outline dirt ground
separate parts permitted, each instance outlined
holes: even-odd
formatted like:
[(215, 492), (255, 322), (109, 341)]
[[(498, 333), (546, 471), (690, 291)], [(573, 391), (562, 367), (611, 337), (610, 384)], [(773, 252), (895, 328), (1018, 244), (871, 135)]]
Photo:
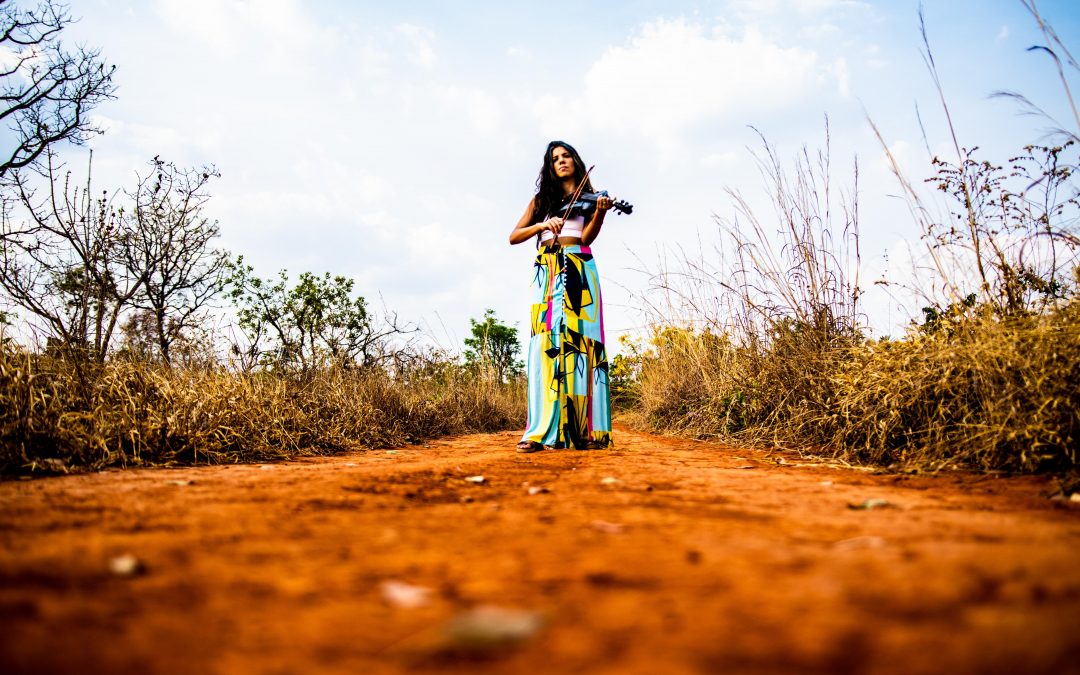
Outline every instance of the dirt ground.
[(615, 451), (555, 451), (515, 455), (513, 433), (457, 437), (391, 451), (378, 450), (276, 464), (119, 471), (0, 483), (0, 673), (35, 673), (1055, 673), (1080, 673), (1080, 504), (1050, 500), (1053, 480), (954, 474), (931, 477), (898, 476), (801, 463), (799, 458), (642, 434), (617, 426)]

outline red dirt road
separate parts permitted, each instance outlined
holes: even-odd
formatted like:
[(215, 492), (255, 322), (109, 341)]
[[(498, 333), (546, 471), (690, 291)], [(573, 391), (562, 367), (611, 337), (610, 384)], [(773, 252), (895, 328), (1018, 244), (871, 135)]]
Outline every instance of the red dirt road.
[[(903, 477), (800, 464), (794, 456), (772, 455), (638, 433), (618, 426), (616, 451), (513, 453), (514, 433), (452, 438), (390, 452), (378, 450), (276, 464), (123, 471), (0, 483), (0, 673), (853, 673), (1080, 673), (1080, 504), (1050, 501), (1051, 479), (974, 476)], [(144, 569), (134, 576), (110, 572), (110, 559), (133, 554)], [(462, 629), (461, 616), (488, 605), (504, 609), (480, 611), (496, 625)], [(869, 510), (848, 508), (873, 498), (890, 504)], [(386, 582), (402, 582), (397, 597)]]

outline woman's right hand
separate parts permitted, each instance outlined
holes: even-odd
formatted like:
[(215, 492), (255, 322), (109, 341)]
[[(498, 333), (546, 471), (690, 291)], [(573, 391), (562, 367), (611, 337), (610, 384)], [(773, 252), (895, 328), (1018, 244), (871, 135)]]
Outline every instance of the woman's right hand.
[(546, 231), (550, 231), (557, 238), (564, 224), (564, 219), (559, 217), (552, 217), (540, 223), (541, 232)]

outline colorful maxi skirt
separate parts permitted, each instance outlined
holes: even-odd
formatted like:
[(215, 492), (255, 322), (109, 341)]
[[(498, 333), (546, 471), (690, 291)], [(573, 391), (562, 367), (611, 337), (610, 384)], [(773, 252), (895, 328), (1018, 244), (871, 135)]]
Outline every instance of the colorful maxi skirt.
[(612, 444), (608, 364), (605, 351), (602, 303), (598, 272), (590, 247), (581, 245), (544, 247), (539, 250), (534, 265), (531, 335), (528, 351), (528, 420), (523, 439), (558, 448), (572, 447), (582, 449), (592, 442), (606, 448)]

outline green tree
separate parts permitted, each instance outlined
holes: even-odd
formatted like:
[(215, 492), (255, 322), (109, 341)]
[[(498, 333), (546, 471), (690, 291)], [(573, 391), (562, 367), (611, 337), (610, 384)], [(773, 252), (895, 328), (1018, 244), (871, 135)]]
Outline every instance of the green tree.
[(306, 373), (320, 367), (335, 365), (344, 367), (377, 365), (388, 355), (388, 340), (391, 336), (408, 332), (393, 321), (375, 322), (362, 296), (353, 297), (354, 280), (342, 276), (318, 275), (308, 272), (302, 273), (295, 284), (289, 281), (287, 270), (281, 270), (276, 278), (262, 279), (253, 274), (253, 268), (244, 264), (241, 256), (231, 267), (231, 295), (238, 308), (239, 325), (248, 339), (247, 346), (234, 345), (234, 353), (241, 357), (248, 368), (258, 365), (269, 368)]
[(470, 318), (472, 337), (464, 340), (466, 347), (464, 354), (468, 366), (488, 374), (500, 383), (524, 373), (524, 364), (516, 358), (521, 350), (518, 340), (517, 329), (503, 324), (495, 317), (494, 310), (487, 309), (481, 322)]

